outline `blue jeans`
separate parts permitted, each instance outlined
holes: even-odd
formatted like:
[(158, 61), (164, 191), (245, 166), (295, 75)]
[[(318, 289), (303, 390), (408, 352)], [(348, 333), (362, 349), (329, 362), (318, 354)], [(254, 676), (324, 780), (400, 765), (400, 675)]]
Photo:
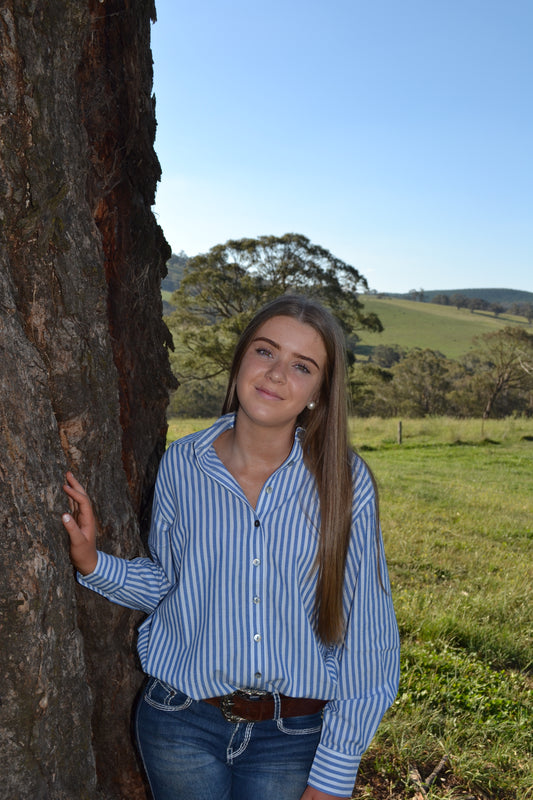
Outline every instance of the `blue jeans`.
[(321, 712), (312, 715), (272, 720), (255, 723), (227, 721), (219, 708), (202, 701), (195, 701), (159, 680), (150, 677), (136, 709), (136, 734), (138, 746), (155, 800), (299, 800), (306, 787), (310, 769), (320, 737), (322, 718)]

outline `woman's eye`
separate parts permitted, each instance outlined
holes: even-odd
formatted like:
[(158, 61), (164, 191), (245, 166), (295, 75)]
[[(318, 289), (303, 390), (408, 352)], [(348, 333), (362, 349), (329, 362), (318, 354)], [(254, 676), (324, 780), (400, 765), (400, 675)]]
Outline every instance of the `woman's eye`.
[(311, 372), (305, 364), (298, 363), (300, 364), (296, 364), (296, 369), (305, 373), (308, 374)]
[(267, 357), (271, 356), (271, 351), (266, 348), (258, 348), (257, 347), (256, 352), (258, 355), (267, 356)]

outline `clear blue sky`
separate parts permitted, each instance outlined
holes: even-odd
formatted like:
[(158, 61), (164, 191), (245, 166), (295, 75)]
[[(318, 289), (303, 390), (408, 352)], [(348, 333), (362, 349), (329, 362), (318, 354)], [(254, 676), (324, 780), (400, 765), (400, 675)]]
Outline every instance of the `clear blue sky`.
[(357, 268), (377, 291), (392, 291), (501, 287), (533, 291), (533, 0), (214, 0), (156, 0), (158, 20), (152, 27), (157, 125), (156, 148), (163, 170), (154, 210), (173, 251), (194, 255), (232, 238), (299, 232)]

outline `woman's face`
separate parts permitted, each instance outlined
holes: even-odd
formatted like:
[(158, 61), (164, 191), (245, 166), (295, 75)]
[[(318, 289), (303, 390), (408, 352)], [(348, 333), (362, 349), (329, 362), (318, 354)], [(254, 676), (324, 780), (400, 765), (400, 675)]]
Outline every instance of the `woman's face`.
[(237, 377), (236, 386), (240, 413), (245, 415), (256, 424), (269, 427), (279, 427), (294, 426), (297, 418), (310, 401), (317, 403), (326, 364), (326, 350), (320, 334), (311, 326), (286, 316), (276, 316), (268, 320), (258, 328), (243, 357)]

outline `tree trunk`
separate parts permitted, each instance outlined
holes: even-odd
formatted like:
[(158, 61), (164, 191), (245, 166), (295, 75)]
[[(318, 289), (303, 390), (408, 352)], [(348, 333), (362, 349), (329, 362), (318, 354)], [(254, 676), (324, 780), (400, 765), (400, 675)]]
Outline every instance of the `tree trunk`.
[(66, 506), (61, 487), (65, 470), (71, 468), (88, 489), (100, 521), (99, 547), (127, 558), (142, 553), (156, 469), (165, 444), (167, 395), (173, 384), (167, 357), (168, 333), (162, 321), (160, 282), (170, 252), (151, 211), (160, 168), (152, 146), (155, 132), (149, 21), (156, 17), (152, 0), (3, 0), (0, 12), (0, 556), (2, 567), (0, 582), (0, 797), (10, 800), (138, 800), (147, 796), (130, 739), (130, 709), (142, 677), (135, 660), (135, 627), (140, 617), (76, 586), (60, 517)]

